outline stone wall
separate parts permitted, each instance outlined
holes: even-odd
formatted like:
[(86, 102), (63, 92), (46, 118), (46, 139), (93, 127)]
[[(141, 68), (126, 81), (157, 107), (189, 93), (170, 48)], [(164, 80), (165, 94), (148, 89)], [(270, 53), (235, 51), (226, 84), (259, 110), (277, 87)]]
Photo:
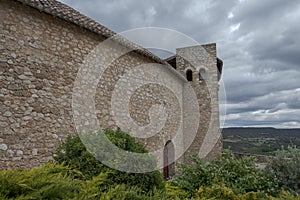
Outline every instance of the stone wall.
[[(0, 105), (0, 169), (6, 168), (29, 167), (38, 166), (47, 161), (52, 159), (58, 145), (70, 134), (77, 134), (74, 123), (72, 105), (72, 92), (77, 73), (85, 58), (95, 47), (105, 40), (103, 36), (61, 19), (42, 12), (18, 2), (9, 0), (0, 0), (0, 9)], [(128, 94), (132, 94), (129, 100), (128, 108), (132, 120), (139, 126), (144, 127), (151, 123), (151, 110), (154, 104), (164, 107), (166, 115), (162, 130), (154, 136), (138, 140), (145, 143), (150, 151), (157, 149), (163, 149), (168, 140), (172, 140), (178, 150), (177, 154), (182, 153), (184, 129), (181, 125), (185, 119), (184, 110), (192, 110), (193, 105), (189, 105), (182, 95), (186, 82), (183, 78), (167, 67), (160, 65), (150, 65), (153, 67), (142, 70), (141, 81), (149, 74), (159, 73), (167, 82), (158, 84), (149, 80), (146, 84), (134, 91), (119, 90), (118, 93), (121, 100), (126, 100)], [(157, 63), (152, 59), (135, 52), (129, 52), (115, 60), (106, 69), (97, 86), (95, 102), (96, 114), (100, 126), (113, 128), (120, 127), (116, 122), (115, 116), (112, 112), (112, 98), (118, 83), (129, 72), (144, 64)], [(194, 81), (193, 85), (199, 98), (199, 105), (201, 109), (201, 122), (196, 141), (192, 145), (191, 149), (199, 151), (204, 138), (203, 133), (211, 126), (216, 127), (212, 131), (218, 131), (218, 117), (216, 86), (211, 89), (212, 104), (203, 83)], [(217, 78), (216, 63), (211, 63), (204, 61), (209, 69), (209, 76), (213, 83), (217, 85), (214, 78)], [(117, 50), (126, 48), (117, 44), (113, 44), (113, 51), (107, 52), (103, 49), (107, 54), (113, 54)], [(115, 115), (126, 115), (125, 111), (120, 108), (120, 112)], [(215, 46), (209, 49), (215, 58)], [(218, 153), (219, 149), (216, 147), (212, 154)], [(179, 133), (177, 138), (172, 139), (176, 133)], [(209, 126), (210, 118), (215, 118)], [(208, 141), (208, 146), (212, 144), (212, 141)], [(185, 67), (181, 65), (181, 72)]]
[(2, 145), (0, 152), (0, 157), (1, 161), (0, 168), (17, 167), (31, 167), (39, 165), (51, 159), (55, 151), (55, 149), (68, 134), (74, 134), (75, 130), (72, 121), (71, 96), (75, 75), (78, 69), (78, 63), (80, 63), (84, 55), (88, 53), (97, 43), (103, 40), (102, 37), (59, 19), (14, 1), (5, 0), (1, 1), (0, 46), (1, 55), (0, 62), (0, 80), (1, 84), (0, 99), (0, 138)]
[[(193, 74), (193, 79), (190, 83), (195, 91), (197, 96), (200, 114), (200, 119), (196, 136), (194, 137), (190, 137), (188, 131), (184, 133), (185, 135), (185, 145), (192, 143), (191, 144), (185, 154), (185, 160), (189, 160), (188, 156), (192, 153), (196, 153), (202, 158), (209, 160), (220, 156), (222, 147), (221, 138), (221, 134), (219, 126), (219, 115), (218, 92), (218, 73), (216, 65), (217, 60), (216, 53), (216, 44), (207, 44), (209, 45), (196, 46), (177, 49), (176, 63), (179, 71), (185, 76), (188, 70), (191, 70)], [(200, 77), (200, 72), (203, 72), (202, 77)]]

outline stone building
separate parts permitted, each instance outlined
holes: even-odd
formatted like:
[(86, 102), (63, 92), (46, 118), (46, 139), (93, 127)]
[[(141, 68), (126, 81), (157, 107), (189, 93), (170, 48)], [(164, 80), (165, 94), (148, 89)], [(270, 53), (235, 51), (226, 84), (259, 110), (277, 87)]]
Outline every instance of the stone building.
[[(72, 99), (73, 89), (77, 74), (86, 56), (97, 46), (108, 38), (115, 36), (114, 32), (67, 6), (54, 0), (0, 0), (0, 6), (0, 147), (0, 169), (38, 166), (47, 161), (52, 159), (58, 145), (70, 134), (77, 134), (73, 116)], [(129, 99), (129, 106), (130, 118), (136, 126), (145, 127), (151, 122), (151, 110), (155, 104), (163, 106), (166, 114), (163, 126), (156, 134), (146, 138), (136, 138), (146, 144), (150, 152), (158, 148), (163, 149), (161, 156), (166, 177), (174, 172), (173, 160), (187, 161), (186, 154), (193, 151), (203, 158), (210, 159), (219, 155), (221, 150), (221, 136), (219, 128), (218, 85), (222, 69), (222, 61), (216, 57), (216, 45), (212, 44), (182, 48), (177, 49), (176, 55), (164, 60), (122, 37), (117, 37), (112, 43), (109, 49), (103, 49), (109, 57), (123, 48), (127, 53), (117, 58), (106, 68), (97, 85), (95, 97), (96, 116), (100, 126), (113, 128), (127, 126), (119, 125), (112, 111), (111, 103), (116, 85), (128, 72), (134, 70), (136, 66), (143, 64), (160, 64), (151, 69), (156, 73), (163, 75), (169, 82), (171, 88), (166, 87), (162, 84), (148, 83), (133, 91)], [(188, 88), (192, 88), (197, 101), (192, 102)], [(125, 89), (119, 93), (126, 96)], [(120, 116), (125, 115), (120, 107)], [(180, 134), (174, 140), (175, 133)], [(142, 71), (142, 76), (147, 73)]]

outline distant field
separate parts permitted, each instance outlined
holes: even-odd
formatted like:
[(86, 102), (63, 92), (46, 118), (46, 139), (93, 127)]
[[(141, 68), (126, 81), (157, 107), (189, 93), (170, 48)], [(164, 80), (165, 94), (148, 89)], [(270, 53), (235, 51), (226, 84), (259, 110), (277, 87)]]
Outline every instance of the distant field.
[(230, 148), (234, 152), (246, 153), (253, 154), (272, 155), (277, 149), (286, 148), (293, 145), (300, 147), (300, 129), (286, 129), (264, 128), (225, 128), (222, 130), (223, 140), (223, 148)]

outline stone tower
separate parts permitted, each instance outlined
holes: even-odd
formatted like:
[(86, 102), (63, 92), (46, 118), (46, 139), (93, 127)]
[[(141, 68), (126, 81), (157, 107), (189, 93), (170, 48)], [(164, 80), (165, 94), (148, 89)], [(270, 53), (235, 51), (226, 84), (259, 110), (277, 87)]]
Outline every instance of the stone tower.
[[(172, 65), (175, 69), (181, 73), (187, 78), (188, 82), (192, 87), (197, 97), (200, 115), (199, 123), (196, 135), (192, 135), (189, 130), (189, 126), (196, 122), (190, 122), (185, 119), (184, 145), (187, 150), (183, 156), (184, 162), (188, 162), (190, 154), (196, 154), (200, 157), (209, 160), (219, 156), (222, 148), (220, 127), (219, 122), (219, 115), (218, 92), (219, 84), (218, 84), (222, 70), (223, 62), (216, 56), (216, 44), (206, 44), (208, 45), (203, 45), (180, 48), (176, 49), (176, 55), (171, 58), (167, 59), (167, 62)], [(184, 105), (186, 110), (191, 105)], [(183, 99), (186, 97), (183, 94)]]

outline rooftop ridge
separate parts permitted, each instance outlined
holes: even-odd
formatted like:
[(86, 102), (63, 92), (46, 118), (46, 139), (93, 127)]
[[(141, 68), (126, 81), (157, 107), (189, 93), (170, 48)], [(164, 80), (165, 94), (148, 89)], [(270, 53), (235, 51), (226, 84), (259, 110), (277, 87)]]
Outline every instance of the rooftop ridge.
[(67, 5), (56, 0), (15, 0), (38, 10), (72, 23), (108, 38), (112, 37), (113, 40), (118, 43), (144, 56), (149, 57), (159, 63), (164, 64), (168, 64), (164, 60), (155, 55), (148, 50), (132, 42), (111, 30), (92, 19), (88, 17), (76, 10), (72, 8)]

